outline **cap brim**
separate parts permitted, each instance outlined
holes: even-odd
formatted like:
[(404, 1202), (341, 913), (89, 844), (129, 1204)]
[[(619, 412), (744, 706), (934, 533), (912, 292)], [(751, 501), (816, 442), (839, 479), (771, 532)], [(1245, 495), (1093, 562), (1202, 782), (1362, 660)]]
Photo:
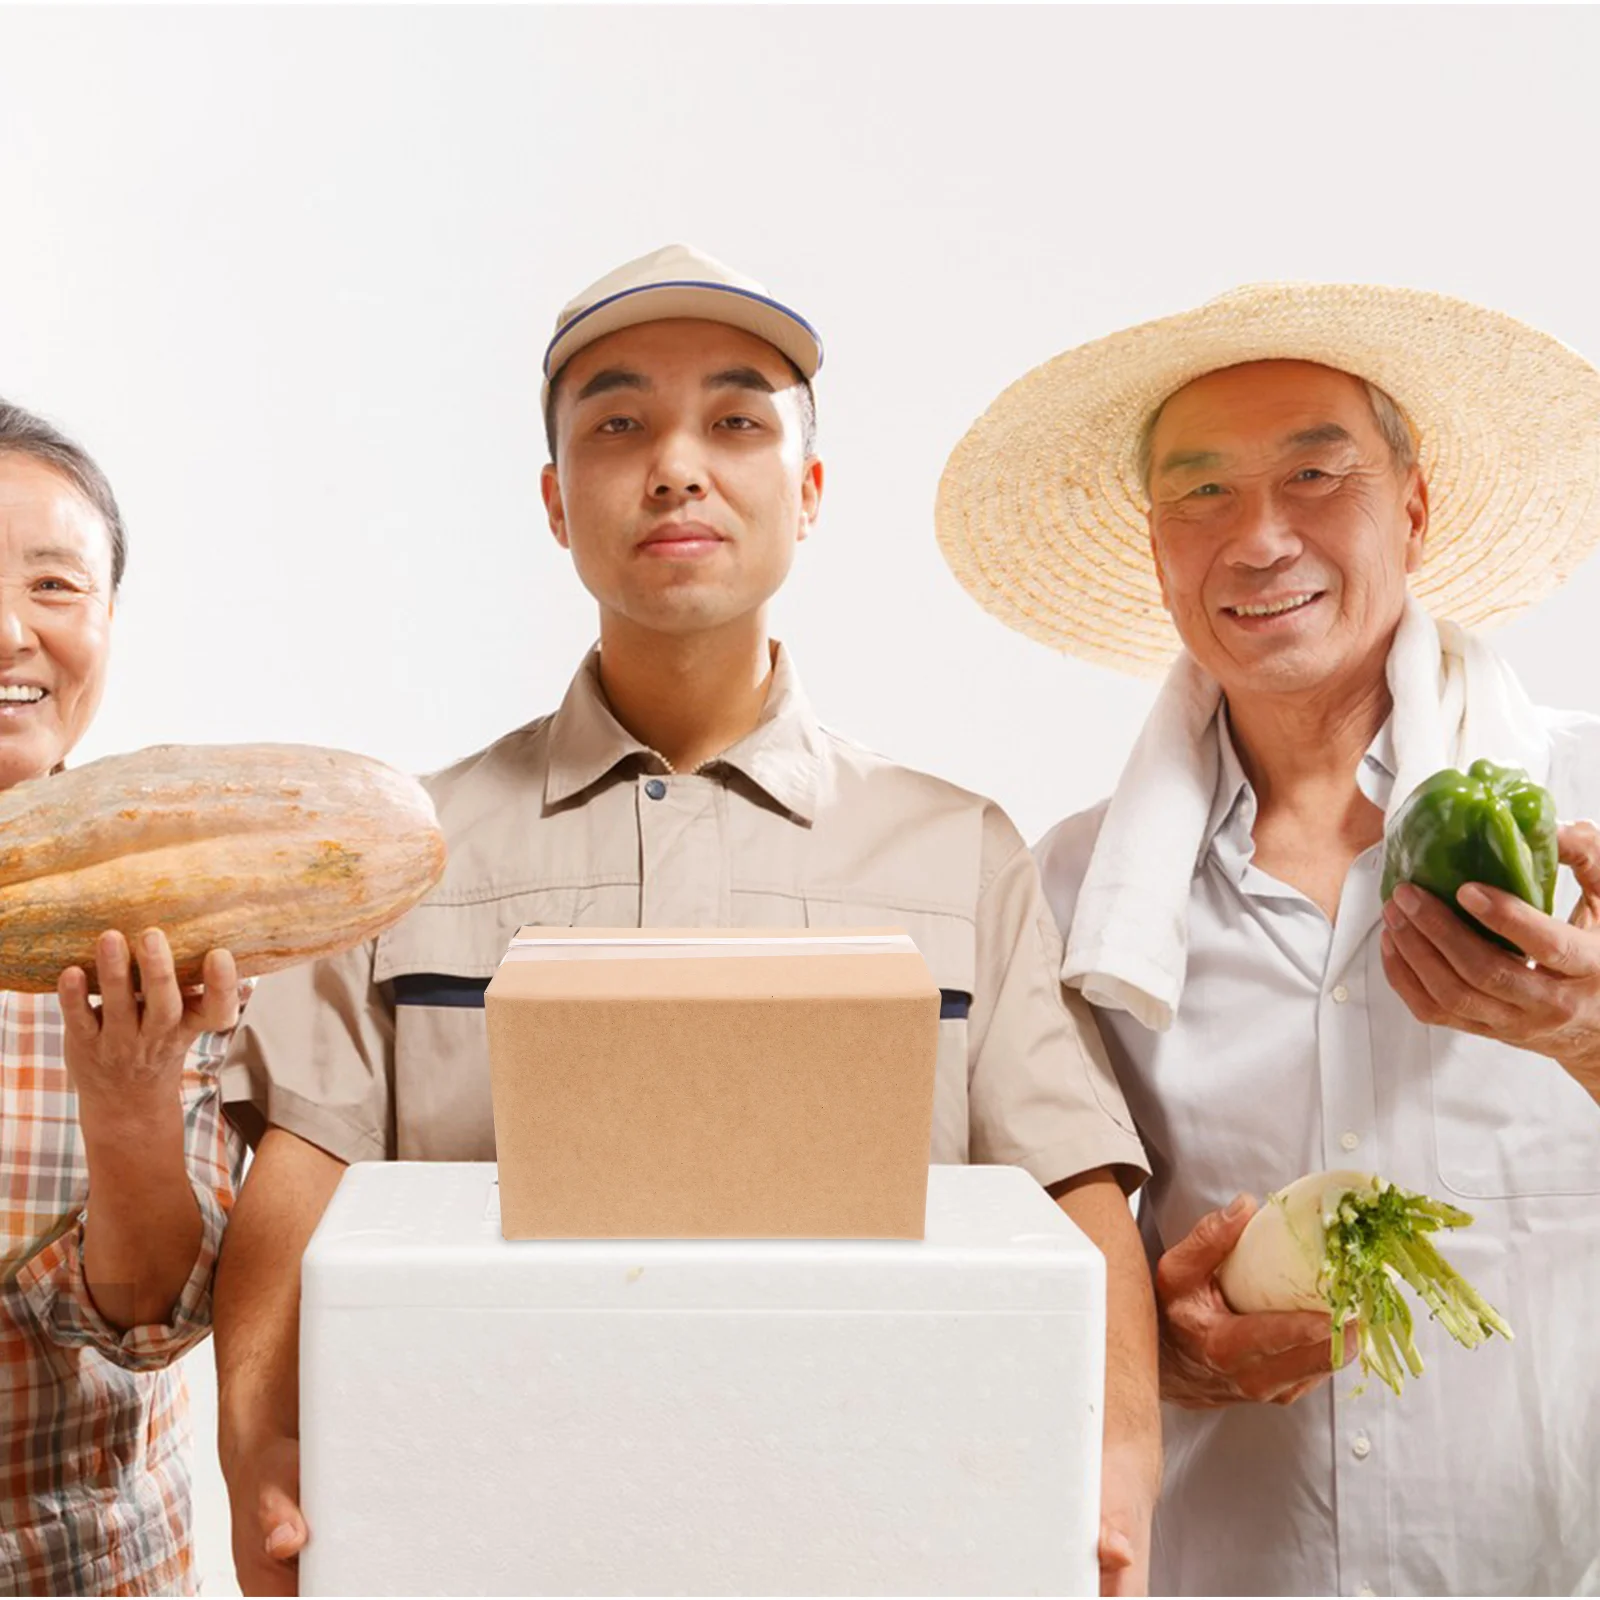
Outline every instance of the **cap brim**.
[(815, 377), (823, 362), (823, 345), (819, 334), (803, 317), (781, 303), (750, 291), (716, 283), (686, 280), (652, 284), (626, 290), (596, 303), (567, 323), (552, 340), (544, 356), (544, 395), (547, 403), (550, 379), (579, 351), (611, 333), (643, 323), (673, 319), (695, 319), (717, 322), (744, 330), (774, 346), (789, 359), (808, 381)]

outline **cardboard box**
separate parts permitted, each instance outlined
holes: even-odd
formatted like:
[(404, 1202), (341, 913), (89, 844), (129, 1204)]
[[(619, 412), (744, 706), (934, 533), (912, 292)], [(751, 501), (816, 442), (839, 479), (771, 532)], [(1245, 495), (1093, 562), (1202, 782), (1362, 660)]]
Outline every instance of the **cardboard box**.
[(1024, 1171), (1001, 1167), (933, 1167), (923, 1241), (506, 1241), (501, 1235), (492, 1164), (379, 1162), (348, 1169), (303, 1258), (301, 1316), (301, 1502), (313, 1534), (298, 1569), (301, 1595), (1096, 1595), (1105, 1344), (1105, 1267), (1100, 1254)]
[(486, 1007), (503, 1226), (505, 1238), (877, 1237), (923, 1237), (940, 993), (910, 938), (901, 931), (521, 929), (487, 989)]

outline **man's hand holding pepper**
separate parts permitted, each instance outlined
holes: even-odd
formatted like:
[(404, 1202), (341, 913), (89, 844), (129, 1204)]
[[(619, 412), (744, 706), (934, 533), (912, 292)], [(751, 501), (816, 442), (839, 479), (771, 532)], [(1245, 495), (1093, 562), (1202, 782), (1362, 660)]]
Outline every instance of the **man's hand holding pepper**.
[(1454, 1028), (1552, 1057), (1600, 1103), (1600, 828), (1586, 821), (1558, 829), (1559, 859), (1574, 871), (1582, 898), (1568, 923), (1546, 915), (1514, 896), (1480, 883), (1463, 884), (1456, 897), (1463, 910), (1526, 953), (1523, 960), (1474, 932), (1438, 898), (1406, 883), (1397, 885), (1383, 915), (1382, 956), (1388, 980), (1420, 1022)]

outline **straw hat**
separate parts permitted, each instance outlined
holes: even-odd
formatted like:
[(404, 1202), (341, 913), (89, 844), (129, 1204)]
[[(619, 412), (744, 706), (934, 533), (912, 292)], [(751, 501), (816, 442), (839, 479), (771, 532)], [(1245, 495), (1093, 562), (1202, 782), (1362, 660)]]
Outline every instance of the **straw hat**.
[(984, 607), (1013, 628), (1069, 654), (1144, 676), (1156, 674), (1175, 656), (1180, 642), (1163, 607), (1149, 547), (1148, 502), (1135, 459), (1145, 420), (1174, 392), (1207, 372), (1262, 359), (1300, 359), (1339, 369), (1375, 383), (1400, 405), (1418, 433), (1420, 462), (1430, 487), (1430, 529), (1424, 565), (1412, 578), (1413, 592), (1434, 615), (1470, 626), (1503, 622), (1559, 587), (1600, 540), (1600, 372), (1562, 344), (1508, 316), (1442, 295), (1407, 289), (1331, 284), (1264, 284), (1241, 288), (1194, 310), (1127, 329), (1056, 356), (1006, 389), (955, 447), (941, 479), (936, 508), (937, 540), (957, 578)]
[(823, 361), (821, 336), (803, 316), (770, 296), (763, 286), (692, 246), (672, 244), (616, 268), (579, 293), (558, 314), (555, 331), (544, 355), (542, 409), (548, 409), (550, 381), (578, 351), (611, 333), (646, 322), (674, 319), (698, 319), (728, 324), (761, 338), (785, 355), (808, 381), (815, 377)]

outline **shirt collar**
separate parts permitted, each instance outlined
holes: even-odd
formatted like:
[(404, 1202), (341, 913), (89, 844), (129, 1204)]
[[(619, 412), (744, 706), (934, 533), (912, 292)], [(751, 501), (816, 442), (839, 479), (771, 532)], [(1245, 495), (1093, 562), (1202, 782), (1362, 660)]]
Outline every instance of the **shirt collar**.
[[(1254, 855), (1253, 830), (1258, 803), (1235, 746), (1224, 699), (1214, 723), (1218, 745), (1218, 779), (1196, 867), (1210, 852), (1237, 883)], [(1383, 722), (1369, 746), (1357, 771), (1357, 782), (1364, 795), (1382, 811), (1387, 811), (1396, 773), (1391, 714)]]
[[(724, 766), (736, 770), (797, 819), (808, 824), (814, 820), (821, 785), (824, 737), (813, 715), (787, 650), (779, 643), (774, 648), (773, 671), (760, 721), (747, 735), (705, 765), (703, 770)], [(599, 647), (586, 656), (553, 720), (545, 792), (546, 806), (557, 806), (587, 791), (631, 757), (664, 773), (669, 769), (662, 757), (623, 728), (608, 704), (599, 679)]]

